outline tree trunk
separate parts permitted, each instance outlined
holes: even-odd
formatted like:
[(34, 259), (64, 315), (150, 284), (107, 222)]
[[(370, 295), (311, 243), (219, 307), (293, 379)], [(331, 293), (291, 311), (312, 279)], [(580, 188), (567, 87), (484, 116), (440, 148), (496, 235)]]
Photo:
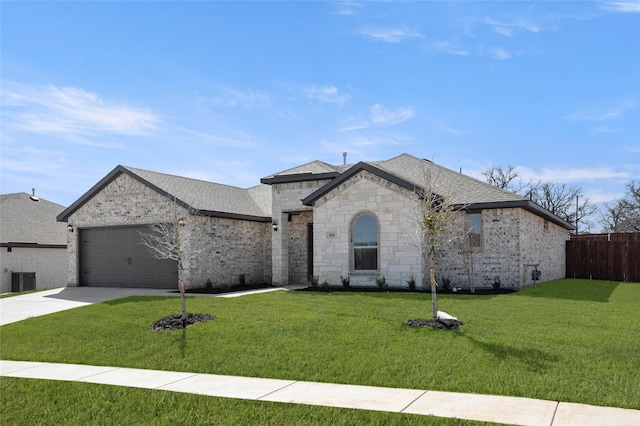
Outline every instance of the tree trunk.
[(184, 292), (181, 292), (182, 315), (181, 319), (182, 321), (182, 325), (183, 329), (185, 329), (187, 324), (187, 320), (186, 311), (185, 301)]
[(438, 306), (436, 289), (437, 285), (435, 274), (435, 255), (434, 250), (430, 250), (430, 265), (429, 269), (431, 293), (432, 297), (432, 301), (433, 321), (437, 320), (438, 314)]

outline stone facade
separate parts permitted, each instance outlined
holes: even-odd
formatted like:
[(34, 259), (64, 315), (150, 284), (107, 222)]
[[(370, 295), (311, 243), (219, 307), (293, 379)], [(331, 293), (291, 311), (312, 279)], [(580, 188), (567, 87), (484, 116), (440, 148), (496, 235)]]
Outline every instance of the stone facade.
[[(121, 174), (86, 202), (69, 217), (68, 222), (77, 230), (92, 227), (110, 227), (144, 225), (159, 223), (169, 223), (176, 217), (185, 217), (185, 227), (182, 231), (185, 237), (185, 256), (183, 260), (184, 269), (181, 276), (187, 288), (203, 287), (209, 278), (216, 286), (224, 283), (237, 284), (240, 274), (245, 274), (246, 282), (271, 283), (270, 224), (233, 219), (190, 215), (189, 212), (172, 201), (126, 174)], [(79, 232), (68, 233), (67, 249), (68, 253), (68, 286), (76, 286), (80, 284), (78, 267), (79, 263)]]
[[(411, 215), (416, 203), (415, 194), (388, 181), (366, 171), (362, 171), (342, 185), (316, 201), (314, 213), (314, 275), (318, 276), (321, 283), (326, 281), (331, 285), (341, 285), (340, 276), (349, 276), (351, 286), (375, 286), (377, 276), (384, 276), (389, 286), (400, 287), (408, 287), (407, 281), (412, 278), (418, 283), (423, 282), (424, 270), (420, 247), (416, 239), (416, 221)], [(377, 218), (379, 231), (378, 256), (378, 271), (354, 271), (352, 239), (352, 224), (356, 217), (364, 212)]]

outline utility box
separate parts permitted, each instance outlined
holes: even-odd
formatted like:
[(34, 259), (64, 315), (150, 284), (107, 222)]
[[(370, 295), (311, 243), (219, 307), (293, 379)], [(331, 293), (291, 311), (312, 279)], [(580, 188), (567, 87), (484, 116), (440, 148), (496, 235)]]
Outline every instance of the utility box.
[(14, 272), (11, 276), (11, 291), (16, 292), (34, 290), (36, 289), (36, 272), (20, 272), (16, 273)]

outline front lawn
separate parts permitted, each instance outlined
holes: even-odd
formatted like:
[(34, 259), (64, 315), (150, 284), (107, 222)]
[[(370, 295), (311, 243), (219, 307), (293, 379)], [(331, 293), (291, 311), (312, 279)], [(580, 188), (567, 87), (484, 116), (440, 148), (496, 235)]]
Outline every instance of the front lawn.
[(640, 366), (640, 284), (581, 280), (561, 280), (512, 294), (495, 296), (439, 295), (440, 308), (466, 323), (459, 329), (450, 331), (406, 327), (403, 320), (430, 317), (430, 294), (406, 293), (353, 293), (275, 292), (228, 299), (202, 297), (186, 299), (189, 313), (208, 313), (216, 316), (213, 321), (197, 324), (183, 331), (155, 332), (148, 329), (158, 319), (181, 310), (177, 297), (132, 297), (85, 307), (2, 326), (0, 355), (2, 359), (89, 364), (394, 387), (518, 396), (640, 409), (640, 381), (636, 380)]

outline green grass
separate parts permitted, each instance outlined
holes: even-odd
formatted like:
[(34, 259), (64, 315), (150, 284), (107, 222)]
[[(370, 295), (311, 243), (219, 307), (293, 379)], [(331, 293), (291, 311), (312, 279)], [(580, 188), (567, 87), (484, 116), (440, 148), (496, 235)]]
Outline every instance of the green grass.
[(1, 359), (75, 363), (369, 385), (518, 396), (640, 409), (640, 382), (636, 379), (640, 366), (640, 284), (581, 280), (563, 280), (539, 285), (514, 294), (495, 296), (439, 295), (440, 308), (465, 322), (460, 329), (446, 332), (425, 328), (412, 328), (402, 325), (405, 319), (430, 318), (430, 295), (413, 293), (339, 293), (275, 292), (230, 299), (214, 298), (187, 298), (188, 312), (214, 314), (215, 320), (175, 332), (153, 332), (148, 329), (155, 320), (180, 311), (180, 301), (175, 298), (153, 297), (133, 297), (80, 308), (4, 326), (1, 330)]

